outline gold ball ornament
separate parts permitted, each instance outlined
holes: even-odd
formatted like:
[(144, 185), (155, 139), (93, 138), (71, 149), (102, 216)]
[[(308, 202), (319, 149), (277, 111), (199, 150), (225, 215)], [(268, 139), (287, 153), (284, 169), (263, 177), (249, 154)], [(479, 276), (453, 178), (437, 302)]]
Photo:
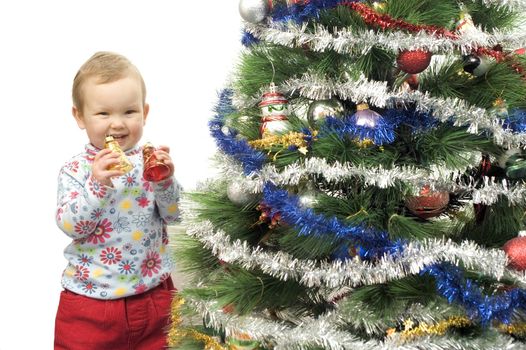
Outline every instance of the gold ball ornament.
[(418, 196), (411, 196), (406, 199), (405, 204), (411, 213), (421, 218), (426, 219), (438, 216), (443, 213), (449, 202), (450, 198), (449, 193), (444, 191), (432, 191), (429, 186), (425, 185), (420, 191)]

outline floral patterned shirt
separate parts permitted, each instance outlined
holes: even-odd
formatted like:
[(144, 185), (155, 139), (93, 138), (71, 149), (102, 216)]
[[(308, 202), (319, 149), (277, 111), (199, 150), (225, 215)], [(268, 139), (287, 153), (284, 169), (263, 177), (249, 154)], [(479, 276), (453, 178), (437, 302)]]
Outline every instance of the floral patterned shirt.
[(56, 221), (60, 229), (74, 240), (65, 249), (64, 254), (69, 263), (62, 276), (62, 286), (73, 292), (97, 299), (115, 299), (141, 293), (155, 287), (169, 277), (174, 267), (173, 258), (168, 248), (167, 225), (177, 220), (179, 216), (178, 202), (181, 188), (173, 177), (156, 183), (144, 180), (142, 176), (143, 168), (143, 159), (141, 149), (138, 145), (125, 153), (135, 167), (130, 172), (112, 180), (113, 188), (105, 186), (92, 177), (91, 167), (95, 154), (100, 150), (88, 143), (84, 152), (74, 157), (63, 166), (59, 174)]

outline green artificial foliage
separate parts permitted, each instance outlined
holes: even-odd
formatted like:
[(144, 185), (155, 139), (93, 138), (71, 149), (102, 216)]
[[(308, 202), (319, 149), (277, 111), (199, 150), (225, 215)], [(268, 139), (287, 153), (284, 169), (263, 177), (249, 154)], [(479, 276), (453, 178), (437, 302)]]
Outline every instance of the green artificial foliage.
[[(526, 57), (519, 49), (526, 43), (518, 23), (525, 18), (526, 5), (517, 0), (401, 0), (333, 2), (275, 0), (266, 19), (256, 23), (246, 23), (245, 46), (218, 107), (212, 127), (218, 127), (220, 174), (187, 195), (188, 236), (177, 237), (175, 258), (181, 271), (190, 275), (192, 283), (179, 294), (188, 301), (181, 310), (187, 317), (183, 328), (191, 331), (180, 341), (180, 349), (249, 350), (299, 349), (314, 350), (354, 349), (517, 350), (526, 348), (525, 280), (523, 274), (507, 264), (516, 254), (502, 251), (504, 244), (526, 229), (526, 178), (512, 169), (525, 160)], [(269, 102), (269, 92), (275, 88), (275, 101)], [(420, 66), (421, 72), (410, 74), (412, 66)], [(243, 338), (243, 349), (232, 343)], [(269, 1), (250, 4), (265, 7)], [(420, 64), (418, 57), (432, 61)]]

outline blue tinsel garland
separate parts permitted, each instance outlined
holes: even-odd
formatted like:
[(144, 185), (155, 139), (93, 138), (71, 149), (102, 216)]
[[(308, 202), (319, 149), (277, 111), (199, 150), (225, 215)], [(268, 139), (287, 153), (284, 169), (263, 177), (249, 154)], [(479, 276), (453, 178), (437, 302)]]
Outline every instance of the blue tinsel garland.
[(306, 4), (295, 4), (288, 6), (284, 4), (277, 5), (275, 6), (271, 15), (274, 22), (293, 21), (297, 23), (301, 23), (310, 19), (311, 18), (317, 18), (321, 10), (333, 8), (343, 3), (362, 2), (359, 0), (311, 0)]
[(246, 175), (261, 169), (266, 160), (266, 156), (261, 152), (255, 150), (250, 146), (246, 140), (238, 140), (236, 137), (237, 131), (230, 129), (225, 133), (223, 129), (225, 116), (236, 111), (232, 105), (232, 90), (226, 89), (220, 92), (218, 103), (215, 108), (216, 115), (209, 123), (210, 133), (214, 138), (219, 149), (226, 154), (233, 156), (241, 162)]

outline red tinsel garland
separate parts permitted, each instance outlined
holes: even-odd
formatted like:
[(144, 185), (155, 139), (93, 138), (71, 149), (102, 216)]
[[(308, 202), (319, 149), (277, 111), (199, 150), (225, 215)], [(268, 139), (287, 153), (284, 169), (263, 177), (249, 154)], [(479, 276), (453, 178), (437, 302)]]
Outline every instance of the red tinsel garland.
[(409, 23), (399, 19), (394, 19), (390, 16), (385, 14), (381, 14), (377, 12), (372, 8), (362, 3), (352, 2), (342, 2), (341, 5), (350, 7), (361, 15), (362, 19), (369, 25), (375, 25), (384, 29), (403, 29), (412, 32), (416, 32), (425, 31), (426, 33), (458, 40), (458, 35), (438, 26), (428, 25), (418, 25)]

